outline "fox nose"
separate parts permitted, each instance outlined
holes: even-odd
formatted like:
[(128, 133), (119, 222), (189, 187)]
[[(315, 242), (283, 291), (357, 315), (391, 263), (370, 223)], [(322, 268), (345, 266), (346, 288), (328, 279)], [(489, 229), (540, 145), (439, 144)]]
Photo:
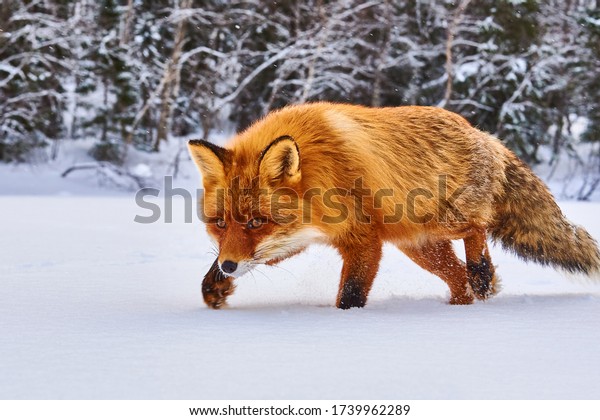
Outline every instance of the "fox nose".
[(229, 260), (226, 260), (221, 264), (221, 268), (224, 272), (229, 274), (234, 272), (235, 271), (236, 271), (238, 264), (235, 262)]

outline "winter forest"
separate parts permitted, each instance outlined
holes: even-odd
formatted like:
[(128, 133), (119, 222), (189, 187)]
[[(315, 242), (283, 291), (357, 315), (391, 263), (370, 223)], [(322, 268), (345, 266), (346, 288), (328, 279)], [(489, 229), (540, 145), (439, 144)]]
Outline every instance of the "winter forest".
[(89, 153), (96, 161), (125, 166), (131, 149), (150, 154), (158, 154), (171, 136), (196, 136), (210, 139), (213, 132), (238, 130), (273, 109), (290, 104), (321, 100), (356, 103), (374, 106), (435, 105), (460, 113), (475, 125), (498, 136), (530, 165), (570, 159), (583, 182), (573, 191), (573, 198), (588, 199), (600, 182), (600, 5), (597, 0), (362, 0), (200, 1), (192, 0), (3, 0), (0, 4), (0, 161), (23, 163), (32, 160), (54, 160), (69, 143), (93, 138)]
[[(102, 411), (89, 400), (107, 404), (169, 399), (175, 416), (193, 407), (248, 405), (295, 404), (299, 407), (356, 400), (356, 408), (376, 402), (411, 404), (410, 418), (481, 419), (483, 410), (516, 413), (515, 418), (598, 420), (600, 388), (600, 278), (572, 276), (582, 266), (576, 255), (595, 256), (586, 233), (600, 241), (600, 0), (0, 0), (0, 419), (41, 418), (81, 419), (82, 410), (107, 418), (174, 418), (158, 405), (147, 404), (150, 411)], [(475, 126), (495, 135), (530, 165), (555, 196), (559, 211), (520, 170), (499, 170), (482, 146), (473, 159), (461, 159), (462, 145), (411, 172), (398, 165), (399, 180), (414, 172), (405, 202), (393, 204), (406, 212), (406, 239), (379, 221), (364, 227), (371, 215), (343, 215), (343, 224), (319, 231), (322, 224), (308, 223), (314, 188), (290, 202), (302, 206), (302, 228), (275, 225), (255, 234), (244, 219), (228, 238), (250, 249), (238, 263), (252, 269), (235, 280), (235, 295), (228, 275), (217, 270), (227, 253), (202, 221), (200, 174), (186, 147), (189, 139), (205, 139), (219, 145), (272, 110), (315, 100), (378, 106), (431, 105), (457, 112)], [(461, 203), (474, 215), (460, 232), (443, 228), (446, 216), (431, 225), (414, 210), (417, 199), (438, 197), (431, 205), (445, 211), (472, 184), (478, 186)], [(451, 283), (472, 291), (465, 279), (475, 276), (502, 284), (498, 296), (469, 305), (449, 305)], [(372, 209), (391, 189), (358, 176), (353, 190), (333, 188), (316, 194), (342, 191), (357, 212), (362, 193), (376, 187)], [(340, 288), (358, 296), (376, 270), (365, 308), (336, 309)], [(491, 208), (509, 243), (542, 264), (530, 264), (492, 241)], [(335, 164), (315, 160), (324, 171), (305, 178), (319, 180), (329, 171), (359, 174), (354, 156)], [(259, 187), (259, 216), (264, 191), (278, 210), (290, 210), (283, 185), (277, 194)], [(435, 171), (445, 155), (456, 157), (457, 182)], [(439, 182), (439, 195), (421, 196), (422, 178), (429, 169)], [(395, 157), (413, 168), (429, 159), (405, 159), (423, 150), (408, 146)], [(206, 305), (203, 296), (216, 291), (229, 305), (216, 311)], [(392, 174), (373, 157), (367, 172), (372, 178)], [(476, 248), (482, 262), (465, 258), (484, 237), (488, 226), (489, 246)], [(500, 187), (488, 179), (490, 174), (519, 178)], [(455, 399), (436, 417), (426, 405)], [(546, 250), (558, 258), (569, 273), (552, 268)], [(300, 255), (278, 262), (311, 241), (316, 242)], [(287, 152), (280, 167), (301, 164)], [(261, 260), (259, 247), (280, 251)], [(530, 412), (522, 410), (527, 399), (535, 400)], [(574, 225), (556, 219), (561, 211)]]

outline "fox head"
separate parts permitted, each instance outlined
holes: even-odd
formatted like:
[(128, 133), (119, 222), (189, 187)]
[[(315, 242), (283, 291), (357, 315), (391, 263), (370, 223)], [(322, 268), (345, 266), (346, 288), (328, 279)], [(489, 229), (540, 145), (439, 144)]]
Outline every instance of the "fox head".
[(302, 179), (300, 150), (292, 137), (283, 136), (275, 139), (261, 150), (253, 151), (240, 148), (223, 148), (202, 140), (191, 140), (188, 144), (190, 154), (202, 174), (204, 193), (199, 205), (201, 217), (206, 224), (208, 233), (218, 246), (219, 251), (218, 260), (219, 268), (228, 276), (239, 277), (256, 265), (277, 261), (304, 249), (313, 235), (313, 231), (302, 225), (302, 205), (299, 192)]

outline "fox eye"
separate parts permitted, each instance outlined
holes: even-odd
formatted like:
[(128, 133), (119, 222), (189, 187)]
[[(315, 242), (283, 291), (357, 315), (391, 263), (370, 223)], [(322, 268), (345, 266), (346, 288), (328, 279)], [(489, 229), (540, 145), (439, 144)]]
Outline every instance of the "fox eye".
[(265, 220), (260, 218), (253, 218), (255, 219), (251, 219), (247, 224), (247, 227), (250, 229), (255, 229), (261, 227), (265, 222)]
[(226, 227), (226, 223), (224, 219), (220, 218), (219, 217), (216, 222), (217, 227), (221, 228), (221, 229)]

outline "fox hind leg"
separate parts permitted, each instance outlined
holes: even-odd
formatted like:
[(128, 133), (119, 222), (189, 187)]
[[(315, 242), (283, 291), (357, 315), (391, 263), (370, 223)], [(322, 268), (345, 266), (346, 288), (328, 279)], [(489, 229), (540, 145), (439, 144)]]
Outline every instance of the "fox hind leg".
[(469, 283), (475, 296), (480, 300), (484, 300), (496, 294), (499, 290), (499, 281), (495, 273), (495, 268), (492, 263), (487, 244), (487, 237), (485, 229), (479, 228), (473, 231), (472, 234), (464, 238), (465, 249), (467, 264), (467, 274)]
[(443, 240), (438, 242), (425, 244), (425, 245), (416, 247), (406, 246), (399, 246), (400, 250), (402, 251), (419, 266), (444, 280), (450, 289), (451, 295), (450, 304), (471, 304), (474, 300), (469, 283), (465, 263), (458, 258), (455, 253), (450, 240)]

